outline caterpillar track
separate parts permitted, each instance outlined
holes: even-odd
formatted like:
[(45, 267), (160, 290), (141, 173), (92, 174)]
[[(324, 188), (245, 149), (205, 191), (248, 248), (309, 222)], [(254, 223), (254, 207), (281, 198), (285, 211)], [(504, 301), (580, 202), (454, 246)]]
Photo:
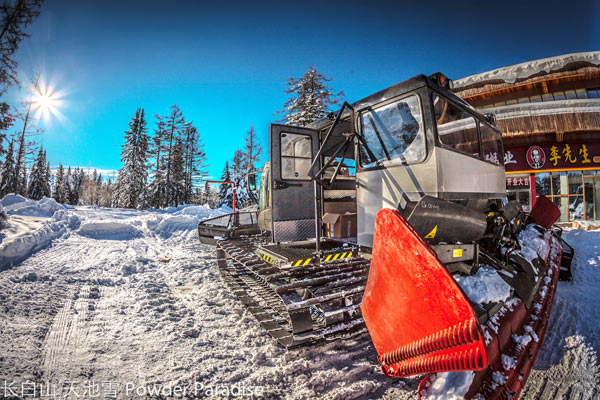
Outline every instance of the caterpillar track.
[(357, 256), (347, 257), (339, 261), (321, 262), (312, 259), (309, 264), (288, 269), (282, 269), (262, 259), (255, 251), (259, 245), (265, 241), (260, 235), (248, 238), (221, 240), (217, 242), (217, 260), (220, 274), (231, 290), (254, 316), (263, 328), (281, 345), (287, 348), (313, 345), (318, 343), (356, 336), (367, 332), (360, 310), (360, 304), (368, 275), (369, 261)]

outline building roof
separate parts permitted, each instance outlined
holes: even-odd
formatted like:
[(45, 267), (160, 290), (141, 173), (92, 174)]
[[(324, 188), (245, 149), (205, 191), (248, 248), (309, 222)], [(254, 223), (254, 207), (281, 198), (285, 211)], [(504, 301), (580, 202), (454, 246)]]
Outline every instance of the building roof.
[(494, 84), (515, 84), (537, 76), (541, 76), (553, 73), (575, 70), (586, 67), (600, 67), (600, 51), (574, 53), (526, 62), (493, 70), (459, 79), (454, 81), (454, 92), (481, 87), (485, 85)]

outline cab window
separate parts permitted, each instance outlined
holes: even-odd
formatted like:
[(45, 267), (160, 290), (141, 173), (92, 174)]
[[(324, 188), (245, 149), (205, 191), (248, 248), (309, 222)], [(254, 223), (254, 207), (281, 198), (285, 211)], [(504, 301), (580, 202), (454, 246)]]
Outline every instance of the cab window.
[(416, 94), (377, 108), (369, 109), (360, 116), (362, 135), (369, 149), (361, 147), (360, 156), (362, 166), (368, 167), (380, 162), (388, 160), (397, 160), (403, 163), (413, 163), (423, 161), (426, 155), (425, 137), (419, 98)]
[(490, 126), (485, 123), (481, 122), (480, 127), (482, 142), (484, 158), (488, 161), (492, 162), (498, 165), (504, 165), (501, 137), (499, 133)]
[(473, 115), (434, 93), (433, 96), (433, 101), (439, 141), (444, 145), (451, 148), (475, 157), (480, 157), (478, 130), (477, 121)]
[(312, 141), (309, 135), (286, 133), (281, 133), (281, 178), (285, 180), (306, 180), (310, 179), (308, 174), (312, 160)]

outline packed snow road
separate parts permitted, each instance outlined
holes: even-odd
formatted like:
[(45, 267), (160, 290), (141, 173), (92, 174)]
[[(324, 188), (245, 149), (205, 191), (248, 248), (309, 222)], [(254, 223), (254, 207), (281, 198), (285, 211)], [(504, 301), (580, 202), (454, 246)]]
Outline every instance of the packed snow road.
[(20, 397), (22, 386), (31, 392), (30, 382), (41, 384), (44, 390), (55, 387), (57, 398), (63, 395), (88, 397), (87, 393), (97, 393), (99, 397), (144, 398), (162, 388), (162, 397), (169, 397), (173, 388), (187, 388), (187, 398), (194, 394), (223, 398), (240, 391), (268, 398), (353, 398), (386, 394), (395, 398), (412, 398), (418, 381), (390, 381), (379, 374), (374, 351), (366, 339), (334, 344), (321, 349), (287, 353), (264, 334), (253, 318), (221, 282), (214, 258), (214, 248), (199, 244), (195, 230), (183, 225), (184, 216), (147, 212), (99, 209), (71, 210), (80, 220), (80, 228), (58, 239), (49, 247), (34, 254), (18, 265), (0, 273), (0, 386), (6, 381), (10, 389)]
[[(198, 219), (214, 215), (215, 211), (202, 207), (189, 207), (177, 210), (148, 212), (86, 208), (66, 211), (59, 221), (69, 221), (68, 228), (50, 244), (0, 273), (0, 396), (20, 398), (35, 392), (36, 397), (53, 392), (56, 398), (126, 398), (227, 397), (310, 399), (318, 398), (339, 399), (369, 398), (414, 399), (419, 379), (387, 379), (380, 374), (375, 352), (367, 337), (331, 344), (317, 349), (286, 352), (272, 341), (220, 280), (212, 248), (199, 244), (194, 227)], [(598, 395), (599, 374), (597, 355), (600, 344), (598, 298), (600, 275), (600, 232), (572, 231), (568, 236), (576, 247), (575, 282), (560, 284), (547, 339), (535, 369), (523, 394), (524, 398), (549, 398), (588, 399)]]

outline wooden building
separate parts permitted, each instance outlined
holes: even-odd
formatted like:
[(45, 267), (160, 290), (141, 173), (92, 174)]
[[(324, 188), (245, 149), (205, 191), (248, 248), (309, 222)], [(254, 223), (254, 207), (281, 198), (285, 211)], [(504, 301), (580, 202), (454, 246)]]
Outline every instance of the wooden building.
[(517, 198), (526, 210), (534, 204), (536, 197), (543, 195), (550, 197), (561, 209), (561, 221), (586, 220), (600, 220), (600, 51), (571, 54), (523, 63), (467, 77), (454, 82), (454, 92), (483, 113), (493, 113), (496, 117), (496, 122), (503, 135), (507, 188), (510, 198)]

